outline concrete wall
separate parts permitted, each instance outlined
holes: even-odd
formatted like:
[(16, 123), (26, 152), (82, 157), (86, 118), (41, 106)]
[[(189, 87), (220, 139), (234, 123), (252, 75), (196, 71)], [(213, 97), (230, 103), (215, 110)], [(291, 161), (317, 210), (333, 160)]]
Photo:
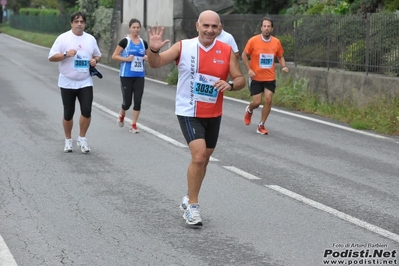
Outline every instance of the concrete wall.
[(395, 77), (388, 77), (380, 75), (369, 74), (346, 71), (343, 70), (331, 69), (328, 72), (326, 68), (307, 67), (298, 66), (296, 67), (288, 65), (290, 69), (290, 73), (287, 75), (279, 75), (283, 80), (290, 78), (297, 81), (302, 78), (306, 78), (308, 81), (308, 87), (312, 92), (316, 93), (321, 101), (335, 102), (340, 103), (349, 103), (359, 107), (371, 102), (379, 97), (386, 97), (390, 99), (394, 97), (399, 98), (399, 78)]
[[(125, 0), (123, 8), (123, 22), (120, 24), (117, 35), (117, 43), (128, 34), (129, 23), (130, 19), (135, 18), (141, 21), (142, 26), (140, 36), (149, 43), (147, 30), (149, 26), (158, 25), (165, 27), (165, 39), (174, 40), (173, 22), (174, 4), (175, 0), (147, 0), (147, 12), (145, 13), (143, 0)], [(153, 69), (146, 65), (146, 72), (147, 76), (163, 80), (164, 81), (175, 65), (171, 64), (158, 69)], [(168, 48), (172, 44), (167, 44), (164, 49)], [(144, 26), (146, 22), (147, 27)], [(117, 63), (112, 65), (118, 65)]]

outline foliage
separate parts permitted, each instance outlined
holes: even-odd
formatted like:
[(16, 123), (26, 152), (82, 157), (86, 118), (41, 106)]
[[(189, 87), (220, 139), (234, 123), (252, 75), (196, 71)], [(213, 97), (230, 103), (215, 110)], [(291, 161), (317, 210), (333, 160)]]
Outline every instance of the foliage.
[(22, 8), (19, 10), (19, 14), (21, 15), (36, 16), (46, 16), (51, 15), (49, 16), (55, 15), (59, 15), (59, 13), (60, 13), (58, 9), (47, 9), (29, 8)]
[(13, 10), (14, 13), (19, 14), (19, 9), (21, 8), (25, 8), (30, 7), (31, 0), (8, 0), (7, 3), (7, 7)]
[(382, 57), (383, 63), (382, 62), (382, 67), (384, 67), (384, 71), (383, 69), (384, 74), (388, 75), (389, 76), (399, 76), (399, 45), (396, 46), (396, 47), (392, 49)]
[(318, 3), (309, 8), (306, 12), (306, 14), (311, 15), (322, 14), (322, 12), (324, 8), (325, 5), (321, 3)]
[(50, 48), (58, 36), (58, 34), (56, 35), (39, 33), (31, 32), (24, 31), (15, 29), (8, 26), (1, 27), (1, 31), (6, 34), (23, 40), (32, 43), (42, 46)]
[(339, 3), (332, 11), (333, 14), (347, 14), (349, 12), (349, 8), (350, 6), (348, 2), (344, 1), (340, 1)]
[(101, 37), (104, 42), (104, 47), (107, 51), (110, 49), (111, 45), (111, 28), (110, 23), (112, 19), (113, 8), (106, 8), (102, 6), (101, 6), (95, 11), (94, 15), (95, 19), (95, 23), (93, 29), (93, 33), (95, 37), (99, 38)]
[(235, 9), (237, 13), (244, 14), (278, 14), (280, 10), (289, 6), (290, 2), (289, 0), (267, 0), (269, 1), (261, 0), (234, 0), (234, 9)]
[(58, 4), (58, 9), (59, 9), (61, 14), (71, 14), (78, 10), (77, 0), (57, 0)]
[(168, 74), (166, 81), (169, 85), (177, 85), (178, 79), (178, 71), (177, 67), (174, 67), (172, 71)]
[(30, 6), (34, 8), (41, 8), (56, 9), (58, 6), (57, 0), (32, 0)]
[(377, 96), (361, 107), (357, 107), (350, 103), (331, 103), (327, 101), (320, 101), (308, 86), (308, 80), (304, 78), (297, 80), (286, 79), (282, 82), (281, 79), (281, 73), (278, 72), (277, 83), (283, 83), (276, 90), (273, 100), (273, 105), (295, 110), (315, 114), (343, 122), (347, 123), (353, 128), (365, 130), (373, 130), (379, 133), (397, 135), (399, 132), (399, 98), (395, 97), (388, 98), (384, 96)]
[(350, 6), (349, 8), (351, 13), (355, 14), (358, 13), (374, 13), (378, 11), (378, 4), (382, 2), (382, 0), (355, 0)]
[(366, 58), (366, 42), (363, 40), (358, 40), (348, 46), (345, 52), (342, 53), (341, 57), (343, 60), (345, 65), (345, 69), (354, 71), (358, 70), (363, 71), (365, 70), (364, 66)]
[(383, 0), (383, 2), (387, 11), (394, 11), (399, 10), (399, 0)]
[(105, 8), (113, 8), (115, 5), (115, 1), (117, 0), (99, 0), (99, 6), (101, 6)]
[(293, 34), (284, 34), (286, 35), (282, 35), (276, 36), (280, 41), (284, 50), (284, 57), (287, 58), (294, 58), (295, 45), (295, 41), (293, 36), (291, 35)]
[(86, 32), (94, 35), (93, 30), (93, 29), (95, 22), (94, 14), (96, 10), (98, 7), (98, 0), (78, 0), (79, 8), (82, 11), (86, 13), (86, 23), (85, 30)]

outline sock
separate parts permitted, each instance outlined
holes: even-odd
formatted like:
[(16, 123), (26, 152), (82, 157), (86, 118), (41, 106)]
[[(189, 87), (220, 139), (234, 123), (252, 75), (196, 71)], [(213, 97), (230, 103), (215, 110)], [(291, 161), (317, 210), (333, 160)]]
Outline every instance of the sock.
[(261, 126), (264, 125), (264, 122), (259, 122), (259, 125), (257, 126)]

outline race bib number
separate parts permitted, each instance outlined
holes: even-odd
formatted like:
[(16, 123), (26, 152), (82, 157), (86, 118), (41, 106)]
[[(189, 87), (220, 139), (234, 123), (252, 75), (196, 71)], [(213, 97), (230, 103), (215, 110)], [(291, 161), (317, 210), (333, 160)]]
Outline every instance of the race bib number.
[(89, 61), (85, 59), (74, 59), (74, 67), (75, 71), (80, 72), (87, 72), (89, 68)]
[(218, 95), (218, 90), (213, 87), (214, 83), (219, 80), (219, 78), (208, 75), (197, 73), (196, 72), (194, 79), (194, 99), (197, 101), (205, 102), (210, 103), (215, 103), (217, 99)]
[(135, 56), (134, 55), (133, 61), (131, 63), (131, 69), (129, 70), (133, 71), (138, 72), (143, 72), (144, 70), (144, 59), (143, 57)]
[(259, 61), (260, 68), (267, 69), (272, 68), (274, 60), (274, 55), (270, 54), (260, 54)]

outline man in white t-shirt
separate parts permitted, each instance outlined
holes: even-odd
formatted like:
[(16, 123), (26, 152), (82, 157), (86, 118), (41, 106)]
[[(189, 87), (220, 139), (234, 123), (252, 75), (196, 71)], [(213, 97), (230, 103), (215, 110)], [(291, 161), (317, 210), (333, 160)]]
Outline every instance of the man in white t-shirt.
[(223, 22), (221, 19), (219, 27), (220, 32), (219, 33), (219, 34), (216, 38), (216, 39), (221, 41), (230, 45), (237, 59), (239, 59), (239, 50), (236, 42), (233, 36), (229, 33), (223, 30)]
[(80, 104), (81, 113), (79, 121), (80, 128), (77, 143), (83, 153), (91, 152), (86, 139), (86, 134), (90, 124), (93, 98), (93, 81), (90, 72), (90, 67), (95, 67), (102, 57), (96, 39), (91, 35), (84, 31), (86, 23), (86, 17), (85, 13), (79, 11), (72, 14), (70, 21), (72, 29), (58, 36), (51, 48), (48, 56), (49, 62), (59, 62), (59, 71), (58, 86), (60, 87), (63, 106), (63, 125), (65, 137), (65, 141), (64, 152), (73, 152), (72, 132), (76, 98), (77, 98)]

